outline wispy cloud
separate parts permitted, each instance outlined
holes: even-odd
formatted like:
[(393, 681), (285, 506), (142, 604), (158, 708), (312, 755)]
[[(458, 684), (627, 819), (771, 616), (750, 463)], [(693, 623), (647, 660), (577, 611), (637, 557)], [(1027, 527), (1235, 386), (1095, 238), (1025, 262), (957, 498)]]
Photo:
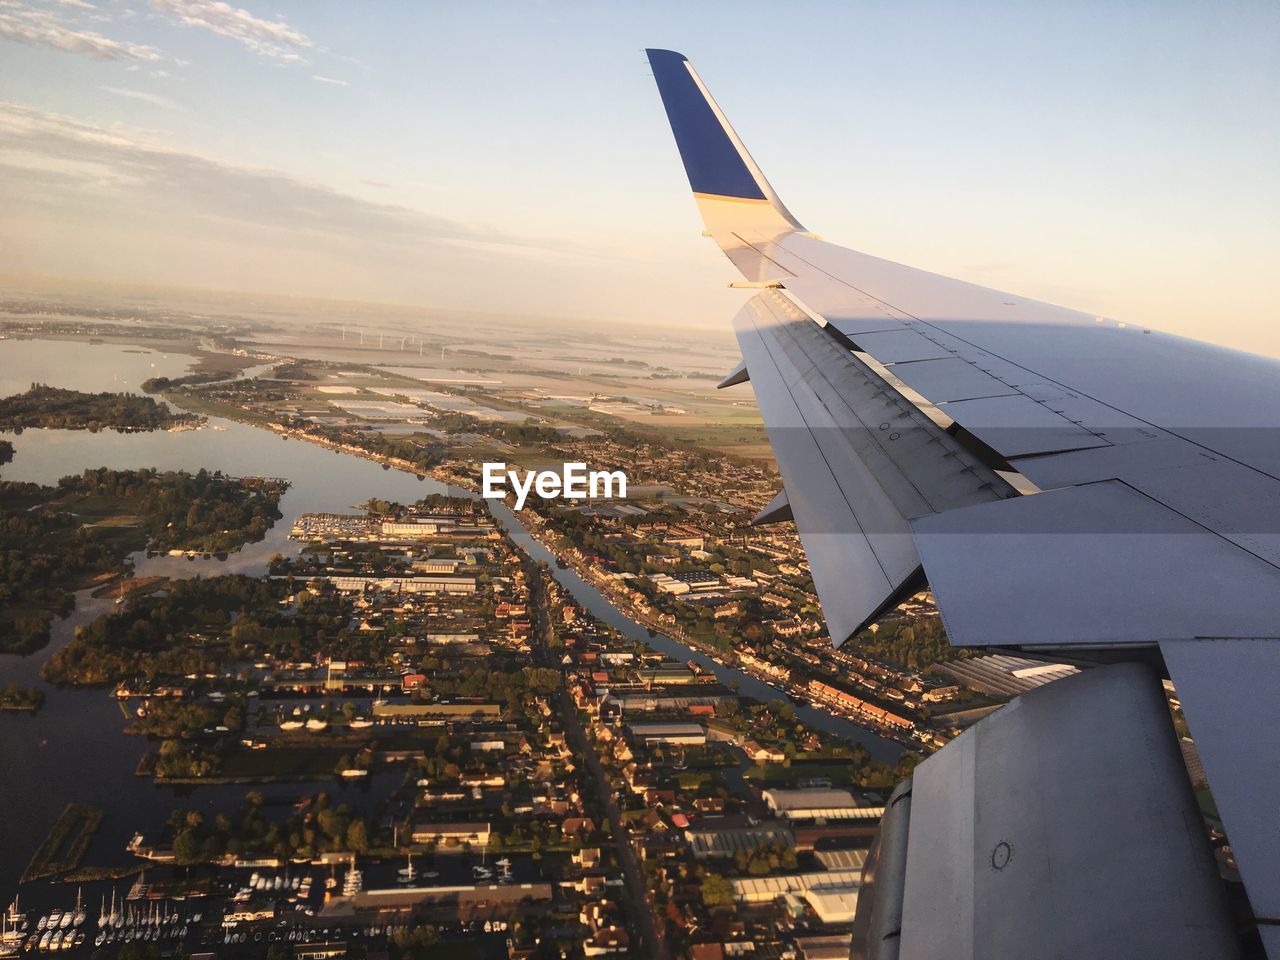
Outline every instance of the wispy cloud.
[(313, 74), (312, 79), (322, 83), (336, 85), (346, 87), (350, 85), (348, 81), (317, 74)]
[(74, 207), (86, 197), (125, 204), (132, 210), (184, 211), (210, 222), (231, 222), (290, 232), (300, 237), (332, 237), (348, 242), (378, 242), (411, 248), (438, 241), (523, 246), (520, 240), (405, 207), (372, 202), (279, 171), (231, 164), (220, 159), (171, 148), (145, 132), (115, 126), (106, 127), (12, 103), (0, 102), (0, 167), (35, 192), (44, 184), (41, 195), (29, 198), (49, 207)]
[(112, 39), (92, 31), (77, 29), (64, 25), (50, 11), (13, 4), (0, 8), (0, 38), (33, 47), (44, 47), (106, 61), (128, 61), (151, 62), (162, 60), (164, 55), (160, 51), (148, 45)]
[(85, 10), (93, 10), (97, 9), (96, 5), (85, 0), (56, 0), (56, 2), (62, 6)]
[(185, 107), (170, 99), (158, 94), (146, 91), (103, 85), (102, 89), (117, 96), (131, 99), (172, 110), (185, 111)]
[(287, 62), (304, 62), (303, 52), (315, 46), (306, 35), (290, 27), (282, 20), (265, 20), (244, 9), (232, 6), (221, 0), (149, 0), (153, 8), (174, 18), (185, 25), (208, 30), (219, 35), (237, 40), (257, 54)]

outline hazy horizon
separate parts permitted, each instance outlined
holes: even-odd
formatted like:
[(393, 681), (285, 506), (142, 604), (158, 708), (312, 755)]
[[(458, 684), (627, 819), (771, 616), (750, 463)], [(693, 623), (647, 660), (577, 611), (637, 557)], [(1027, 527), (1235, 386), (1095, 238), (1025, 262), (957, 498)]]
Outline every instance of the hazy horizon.
[[(734, 343), (731, 324), (711, 324), (692, 329), (677, 321), (620, 318), (610, 321), (588, 316), (521, 314), (383, 301), (155, 283), (42, 274), (17, 274), (0, 271), (0, 300), (28, 297), (63, 304), (78, 303), (100, 309), (138, 307), (196, 312), (198, 307), (226, 311), (223, 318), (262, 319), (292, 323), (317, 322), (327, 324), (341, 323), (344, 317), (353, 334), (360, 328), (376, 333), (380, 321), (386, 330), (405, 329), (404, 323), (484, 320), (496, 328), (528, 324), (559, 324), (570, 332), (587, 333), (605, 323), (610, 333), (642, 332), (647, 329), (668, 332), (686, 331), (694, 336)], [(333, 313), (317, 319), (292, 312), (320, 306)], [(457, 335), (476, 336), (475, 331), (459, 331)]]

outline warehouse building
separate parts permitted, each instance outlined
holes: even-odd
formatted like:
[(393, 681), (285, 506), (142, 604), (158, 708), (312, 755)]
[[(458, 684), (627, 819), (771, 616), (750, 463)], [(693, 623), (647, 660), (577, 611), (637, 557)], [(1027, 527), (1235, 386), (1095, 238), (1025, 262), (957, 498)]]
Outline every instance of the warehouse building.
[(627, 725), (632, 737), (648, 746), (656, 744), (677, 745), (701, 745), (706, 743), (706, 729), (697, 723), (673, 723), (653, 722), (651, 723), (634, 723)]
[(771, 789), (763, 792), (763, 797), (770, 810), (780, 817), (791, 820), (837, 820), (854, 819), (877, 820), (884, 814), (884, 806), (862, 806), (849, 790), (829, 789)]

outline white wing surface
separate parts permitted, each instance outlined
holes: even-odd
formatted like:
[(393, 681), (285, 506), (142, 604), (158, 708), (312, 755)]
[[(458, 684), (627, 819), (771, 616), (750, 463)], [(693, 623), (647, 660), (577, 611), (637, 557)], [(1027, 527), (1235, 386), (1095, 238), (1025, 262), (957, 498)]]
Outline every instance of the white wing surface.
[[(1232, 701), (1231, 690), (1275, 690), (1280, 655), (1280, 362), (976, 286), (839, 247), (813, 236), (782, 204), (685, 57), (671, 51), (649, 50), (650, 62), (706, 231), (758, 292), (734, 321), (745, 363), (721, 384), (752, 382), (833, 639), (841, 644), (924, 578), (932, 585), (951, 643), (1161, 661), (1180, 690), (1193, 736), (1202, 734), (1206, 768), (1261, 929), (1280, 923), (1280, 834), (1262, 797), (1280, 793), (1278, 756), (1232, 746), (1234, 725), (1270, 719), (1280, 696), (1253, 710)], [(1276, 747), (1275, 736), (1254, 734), (1246, 743)]]

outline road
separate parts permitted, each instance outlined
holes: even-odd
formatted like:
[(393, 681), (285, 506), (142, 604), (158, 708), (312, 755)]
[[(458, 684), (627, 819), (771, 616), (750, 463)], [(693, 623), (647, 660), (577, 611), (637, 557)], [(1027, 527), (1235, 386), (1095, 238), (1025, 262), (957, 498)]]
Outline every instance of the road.
[(654, 960), (671, 960), (646, 884), (644, 874), (631, 843), (611, 786), (602, 764), (581, 723), (576, 707), (565, 686), (563, 665), (551, 662), (547, 645), (552, 629), (548, 612), (544, 579), (546, 573), (531, 563), (530, 595), (539, 654), (545, 665), (561, 669), (561, 683), (558, 691), (560, 714), (568, 744), (576, 756), (582, 757), (595, 782), (608, 818), (629, 898), (629, 905), (646, 948), (638, 953)]

